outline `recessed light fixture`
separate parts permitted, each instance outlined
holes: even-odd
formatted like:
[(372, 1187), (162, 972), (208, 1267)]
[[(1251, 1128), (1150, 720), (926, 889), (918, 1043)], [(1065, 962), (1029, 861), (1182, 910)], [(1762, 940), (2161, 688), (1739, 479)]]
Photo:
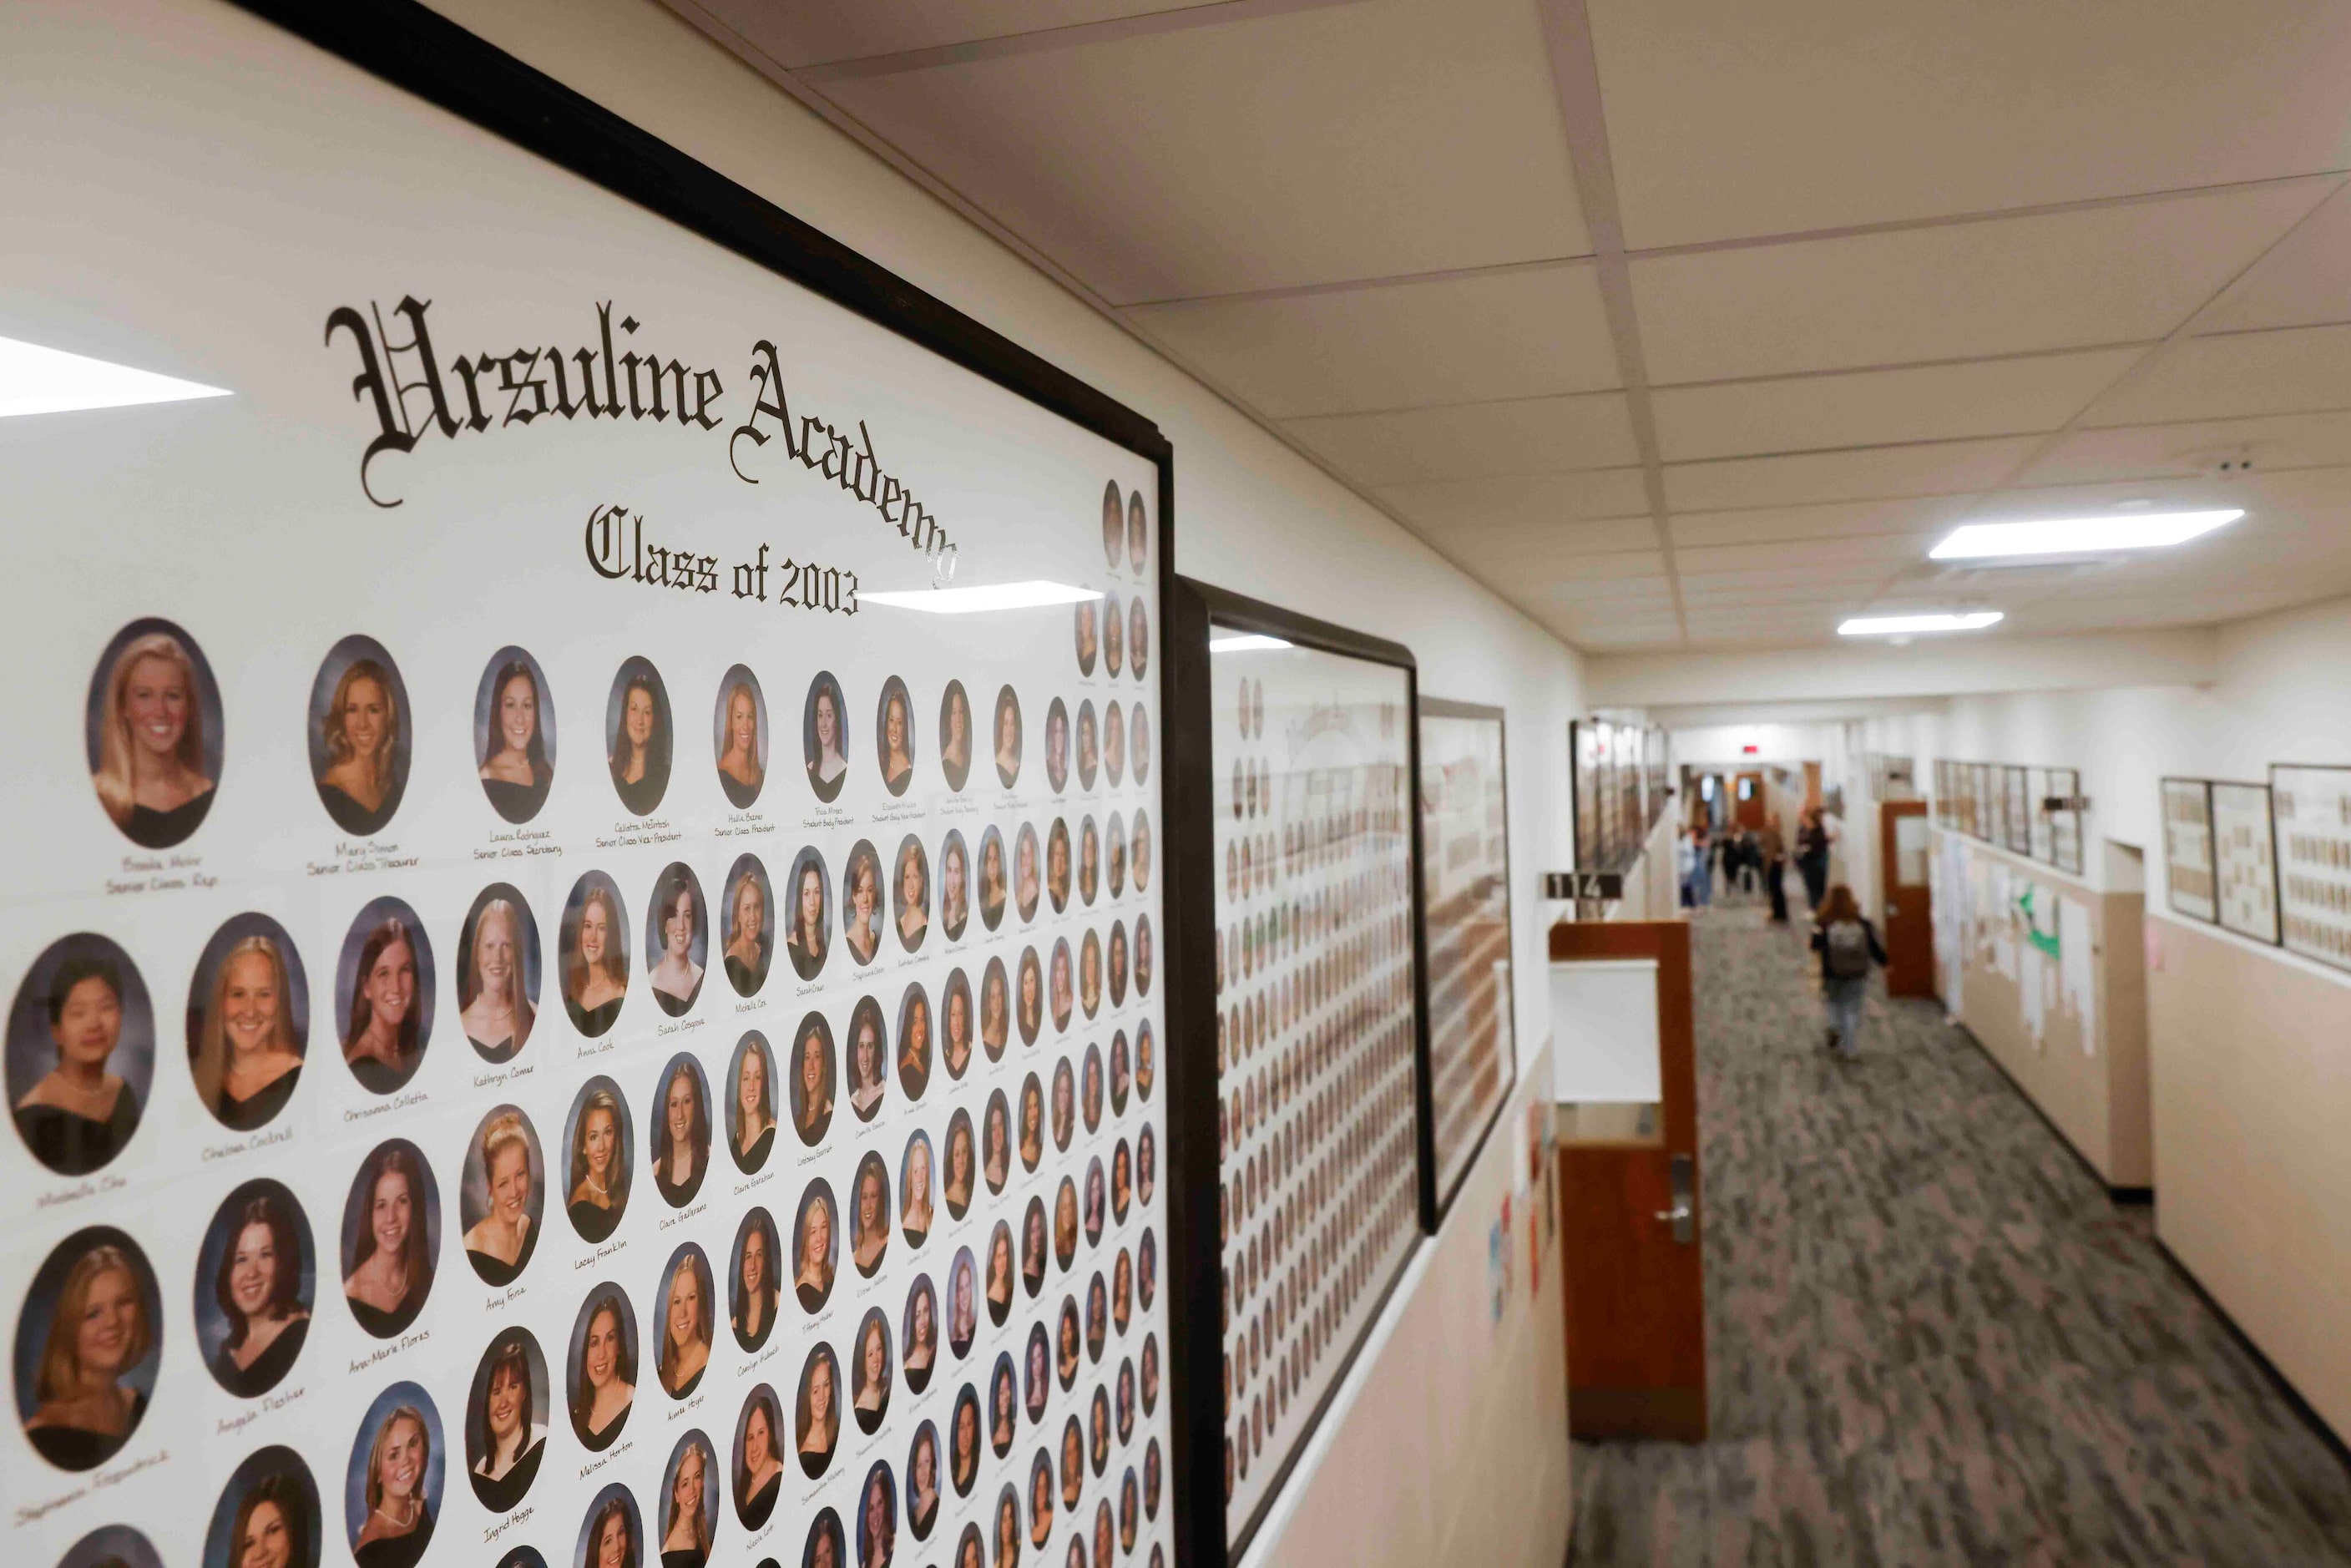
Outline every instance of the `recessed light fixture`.
[(234, 395), (225, 390), (16, 340), (0, 337), (0, 417), (141, 405)]
[(1838, 634), (1844, 636), (1907, 635), (1920, 633), (1980, 630), (1999, 622), (2004, 618), (2002, 612), (1986, 612), (1851, 618), (1839, 624)]
[(1285, 640), (1269, 635), (1250, 633), (1238, 633), (1210, 639), (1208, 646), (1211, 653), (1231, 653), (1251, 651), (1286, 649), (1294, 645)]
[(997, 585), (860, 592), (860, 602), (946, 614), (984, 612), (1052, 606), (1102, 599), (1102, 591), (1041, 580), (1033, 580)]
[(1931, 559), (1950, 559), (2099, 553), (2173, 546), (2231, 524), (2245, 515), (2241, 507), (2165, 512), (2137, 510), (2122, 513), (2075, 517), (1969, 524), (1959, 528), (1932, 549)]

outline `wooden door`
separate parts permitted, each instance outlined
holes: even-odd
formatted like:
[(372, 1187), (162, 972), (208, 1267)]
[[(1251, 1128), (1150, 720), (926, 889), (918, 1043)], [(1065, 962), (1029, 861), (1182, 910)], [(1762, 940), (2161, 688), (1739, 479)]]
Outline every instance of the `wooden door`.
[(1656, 962), (1660, 1102), (1646, 1128), (1627, 1127), (1615, 1142), (1563, 1137), (1559, 1154), (1572, 1432), (1578, 1437), (1628, 1437), (1701, 1442), (1707, 1435), (1707, 1383), (1689, 926), (1676, 921), (1555, 925), (1550, 932), (1550, 957), (1555, 961), (1648, 958)]
[(1763, 773), (1758, 770), (1738, 773), (1733, 784), (1735, 820), (1737, 827), (1761, 831), (1765, 825), (1768, 810)]
[(1889, 995), (1930, 997), (1936, 994), (1932, 901), (1928, 869), (1932, 842), (1927, 802), (1920, 800), (1886, 802), (1880, 809), (1880, 864), (1884, 869), (1884, 942), (1887, 956), (1886, 977)]

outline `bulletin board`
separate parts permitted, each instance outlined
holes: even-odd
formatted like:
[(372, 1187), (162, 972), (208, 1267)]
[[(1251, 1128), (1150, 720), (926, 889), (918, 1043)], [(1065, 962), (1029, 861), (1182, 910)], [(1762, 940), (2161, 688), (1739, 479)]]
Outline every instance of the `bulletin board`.
[(590, 1563), (1168, 1562), (1174, 1546), (1166, 1235), (1161, 601), (1173, 545), (1170, 448), (1148, 422), (421, 6), (99, 0), (12, 15), (0, 63), (13, 110), (74, 134), (12, 142), (1, 335), (197, 383), (181, 401), (0, 421), (0, 492), (18, 519), (0, 635), (26, 671), (1, 821), (0, 983), (10, 987), (0, 1212), (17, 1419), (0, 1440), (18, 1553), (75, 1567)]

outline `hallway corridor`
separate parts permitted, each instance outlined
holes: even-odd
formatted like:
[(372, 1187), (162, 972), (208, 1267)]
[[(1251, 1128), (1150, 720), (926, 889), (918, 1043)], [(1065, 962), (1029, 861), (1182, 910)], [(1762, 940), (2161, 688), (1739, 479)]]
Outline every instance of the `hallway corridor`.
[(1802, 926), (1774, 931), (1750, 903), (1712, 910), (1695, 930), (1713, 1440), (1706, 1445), (1578, 1444), (1573, 1564), (2296, 1564), (2351, 1563), (2351, 1475), (2156, 1249), (2147, 1210), (2117, 1207), (1998, 1071), (1931, 1003), (1872, 997), (1861, 1061), (1842, 1067), (1824, 1054)]

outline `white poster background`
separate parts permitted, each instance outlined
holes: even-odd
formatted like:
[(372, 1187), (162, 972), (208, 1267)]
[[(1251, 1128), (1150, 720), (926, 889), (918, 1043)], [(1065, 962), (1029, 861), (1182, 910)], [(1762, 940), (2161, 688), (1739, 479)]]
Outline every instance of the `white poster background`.
[[(0, 334), (228, 390), (214, 400), (0, 421), (0, 501), (12, 519), (0, 641), (16, 669), (0, 852), (0, 982), (11, 988), (57, 936), (102, 933), (129, 953), (152, 1000), (157, 1045), (141, 1126), (101, 1173), (64, 1179), (0, 1138), (0, 1277), (22, 1284), (79, 1227), (120, 1225), (145, 1252), (161, 1298), (152, 1390), (131, 1438), (94, 1470), (55, 1469), (11, 1426), (0, 1441), (13, 1547), (43, 1564), (101, 1525), (135, 1525), (172, 1568), (218, 1567), (214, 1506), (240, 1460), (270, 1443), (298, 1449), (317, 1487), (323, 1562), (349, 1562), (345, 1490), (364, 1414), (390, 1384), (418, 1384), (436, 1410), (437, 1562), (494, 1562), (526, 1545), (552, 1565), (575, 1562), (591, 1500), (617, 1480), (643, 1520), (637, 1561), (658, 1554), (673, 1448), (698, 1429), (718, 1452), (717, 1557), (797, 1563), (819, 1510), (836, 1510), (858, 1561), (857, 1500), (876, 1462), (898, 1487), (898, 1556), (948, 1559), (967, 1523), (994, 1547), (998, 1490), (1017, 1484), (1022, 1553), (1055, 1563), (1166, 1442), (1168, 1389), (1141, 1406), (1144, 1345), (1165, 1357), (1165, 1301), (1155, 1292), (996, 1457), (916, 1543), (904, 1495), (910, 1440), (1042, 1322), (1164, 1232), (1165, 1164), (1127, 1210), (958, 1358), (948, 1348), (920, 1395), (894, 1366), (908, 1292), (1007, 1221), (1160, 1121), (1157, 1081), (953, 1222), (944, 1209), (921, 1246), (897, 1232), (872, 1281), (847, 1266), (813, 1321), (790, 1298), (762, 1352), (735, 1346), (725, 1288), (741, 1216), (767, 1206), (789, 1248), (801, 1188), (822, 1176), (846, 1208), (861, 1155), (879, 1153), (896, 1185), (916, 1129), (942, 1154), (949, 1115), (1160, 1024), (1163, 980), (950, 1078), (940, 1066), (914, 1103), (895, 1082), (870, 1124), (841, 1104), (813, 1151), (785, 1128), (761, 1173), (737, 1172), (719, 1128), (696, 1198), (673, 1209), (649, 1179), (656, 1080), (683, 1051), (723, 1095), (737, 1039), (756, 1027), (782, 1055), (810, 1009), (830, 1020), (838, 1058), (857, 998), (878, 999), (894, 1048), (904, 988), (925, 986), (937, 1021), (947, 975), (1123, 925), (1131, 953), (1159, 917), (1159, 880), (967, 931), (851, 969), (836, 900), (851, 846), (870, 838), (891, 873), (903, 835), (920, 835), (936, 883), (945, 833), (1093, 821), (1157, 820), (1161, 768), (1054, 790), (1042, 760), (1049, 702), (1118, 704), (1157, 738), (1156, 475), (1150, 464), (765, 271), (229, 7), (189, 0), (14, 6), (0, 20), (0, 157), (11, 216), (0, 229)], [(436, 358), (596, 348), (604, 300), (620, 343), (718, 376), (715, 429), (643, 419), (491, 419), (376, 458), (361, 493), (360, 453), (376, 432), (351, 335), (325, 331), (338, 307), (389, 324), (406, 296), (425, 302)], [(956, 543), (959, 584), (1051, 579), (1147, 601), (1146, 660), (1080, 674), (1070, 608), (938, 618), (869, 605), (854, 617), (778, 605), (785, 557), (854, 573), (863, 591), (928, 588), (932, 563), (873, 508), (767, 444), (729, 438), (753, 411), (753, 343), (774, 341), (791, 409), (869, 435), (882, 467), (923, 498)], [(93, 663), (120, 626), (167, 616), (196, 642), (222, 693), (225, 758), (208, 820), (176, 849), (140, 851), (97, 806), (82, 741)], [(308, 1061), (291, 1103), (259, 1135), (229, 1134), (195, 1102), (183, 1021), (196, 956), (223, 920), (256, 909), (285, 925), (308, 977)], [(816, 982), (801, 983), (779, 950), (758, 997), (737, 998), (714, 954), (695, 1006), (673, 1019), (647, 989), (643, 930), (656, 876), (683, 860), (716, 908), (737, 855), (758, 853), (778, 894), (803, 845), (826, 857), (836, 949)], [(271, 1395), (235, 1398), (205, 1371), (193, 1322), (198, 1248), (225, 1194), (266, 1176), (298, 1195), (319, 1264), (308, 1344)], [(780, 1504), (756, 1533), (737, 1522), (729, 1472), (745, 1395), (771, 1384), (789, 1420), (803, 1357), (820, 1340), (848, 1364), (859, 1318), (874, 1307), (891, 1322), (894, 1395), (875, 1435), (850, 1424), (821, 1479), (788, 1463)], [(381, 834), (356, 840), (323, 810), (307, 763), (305, 717), (320, 658), (355, 632), (392, 653), (413, 710), (406, 798)], [(413, 905), (432, 950), (435, 1019), (420, 1070), (396, 1097), (366, 1091), (337, 1060), (337, 956), (356, 910), (387, 894)], [(339, 1300), (344, 1195), (371, 1148), (397, 1136), (424, 1152), (441, 1197), (436, 1282), (412, 1328), (379, 1342)], [(456, 1202), (468, 1141), (492, 1104), (520, 1106), (556, 1172), (530, 1264), (506, 1288), (486, 1286), (465, 1261)], [(512, 1513), (490, 1514), (464, 1480), (467, 1392), (486, 1344), (514, 1325), (534, 1334), (555, 1382), (541, 1473)], [(459, 925), (488, 882), (511, 882), (528, 900), (542, 952), (537, 1029), (513, 1063), (486, 1067), (458, 1027)], [(511, 643), (536, 655), (560, 724), (552, 792), (524, 834), (491, 810), (475, 774), (474, 699), (487, 660)], [(566, 1353), (582, 1301), (604, 1281), (626, 1291), (640, 1328), (637, 1404), (613, 1448), (584, 1451), (562, 1410)], [(613, 1237), (592, 1247), (562, 1217), (565, 1117), (591, 1073), (615, 1080), (633, 1118), (636, 1190)], [(610, 1034), (583, 1038), (563, 1012), (557, 947), (566, 894), (590, 869), (618, 884), (630, 950), (628, 997)], [(657, 809), (637, 818), (617, 800), (603, 758), (613, 673), (633, 654), (659, 668), (673, 716), (672, 778)], [(672, 1400), (652, 1365), (668, 1260), (697, 1243), (719, 1280), (711, 1363), (691, 1397)], [(984, 737), (999, 685), (1019, 691), (1027, 758), (1016, 788), (1000, 788), (981, 741), (967, 788), (949, 791), (937, 760), (941, 693), (960, 679)], [(721, 678), (738, 662), (758, 675), (769, 717), (769, 776), (747, 810), (720, 793), (710, 743)], [(656, 545), (713, 559), (716, 593), (601, 578), (582, 546), (590, 511), (618, 505)], [(845, 688), (851, 773), (838, 802), (821, 807), (800, 771), (800, 710), (820, 668)], [(1029, 1469), (1074, 1416), (1089, 1427), (1080, 1499), (1032, 1545)], [(876, 699), (891, 674), (912, 689), (916, 782), (902, 798), (883, 790), (873, 747)], [(1144, 499), (1151, 560), (1107, 560), (1098, 519), (1105, 483)], [(1158, 1559), (1167, 1531), (1165, 1475), (1116, 1556)], [(1139, 1396), (1095, 1466), (1089, 1401)], [(730, 591), (768, 546), (767, 601)]]

